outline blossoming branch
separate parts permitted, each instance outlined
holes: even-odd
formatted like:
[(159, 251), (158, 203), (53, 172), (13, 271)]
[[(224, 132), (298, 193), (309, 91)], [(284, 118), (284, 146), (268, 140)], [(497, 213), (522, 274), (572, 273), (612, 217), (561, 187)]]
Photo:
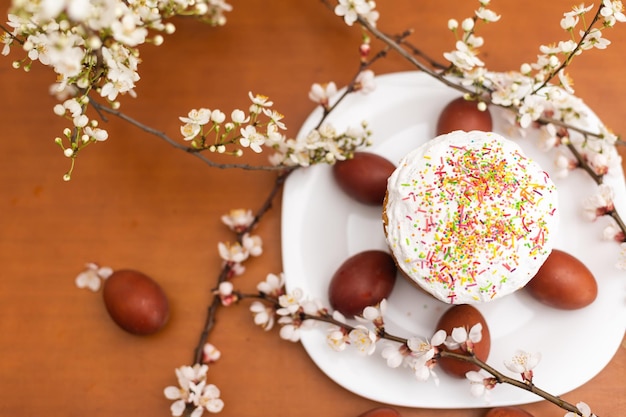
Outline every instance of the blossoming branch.
[[(174, 16), (193, 16), (216, 26), (223, 25), (231, 6), (221, 0), (155, 0), (137, 3), (115, 0), (20, 1), (13, 6), (2, 39), (4, 56), (18, 43), (27, 56), (14, 61), (14, 67), (28, 71), (35, 60), (51, 68), (59, 77), (51, 92), (60, 99), (53, 112), (68, 120), (69, 126), (56, 141), (72, 164), (64, 178), (69, 181), (77, 156), (88, 145), (106, 140), (109, 134), (87, 111), (93, 109), (100, 118), (112, 113), (215, 167), (206, 152), (241, 156), (246, 148), (256, 153), (270, 148), (269, 165), (278, 169), (276, 184), (258, 211), (236, 210), (221, 219), (236, 235), (235, 242), (220, 242), (217, 246), (223, 265), (217, 279), (212, 303), (191, 363), (175, 370), (178, 386), (168, 386), (164, 391), (174, 417), (185, 413), (198, 417), (205, 411), (217, 413), (224, 407), (217, 385), (208, 382), (208, 364), (221, 355), (208, 341), (217, 308), (236, 304), (241, 299), (254, 299), (250, 306), (256, 324), (269, 331), (278, 322), (280, 338), (298, 342), (301, 330), (322, 322), (328, 325), (327, 340), (330, 348), (341, 351), (353, 346), (360, 354), (373, 355), (379, 341), (386, 342), (380, 353), (390, 367), (408, 366), (418, 380), (436, 379), (435, 367), (441, 358), (448, 357), (477, 364), (483, 371), (466, 374), (472, 393), (485, 396), (499, 383), (508, 383), (541, 396), (567, 411), (566, 417), (592, 415), (588, 404), (569, 404), (534, 386), (531, 380), (540, 355), (520, 351), (504, 366), (522, 377), (520, 381), (508, 377), (474, 356), (472, 347), (482, 339), (481, 327), (455, 328), (450, 334), (439, 330), (429, 339), (417, 336), (403, 337), (388, 334), (384, 326), (385, 301), (365, 309), (355, 325), (296, 289), (287, 294), (281, 275), (269, 274), (255, 295), (238, 292), (230, 280), (245, 272), (244, 261), (263, 253), (262, 239), (251, 231), (267, 210), (290, 169), (349, 158), (357, 148), (368, 145), (370, 133), (365, 123), (340, 133), (325, 119), (346, 94), (357, 92), (367, 93), (376, 87), (371, 65), (388, 51), (398, 52), (409, 64), (457, 90), (483, 110), (492, 105), (509, 110), (510, 124), (521, 134), (532, 127), (542, 131), (542, 149), (554, 151), (561, 176), (576, 168), (583, 168), (598, 184), (598, 193), (585, 201), (583, 209), (590, 221), (604, 215), (612, 219), (603, 236), (623, 243), (626, 239), (626, 227), (614, 207), (614, 192), (602, 179), (620, 167), (621, 160), (615, 146), (622, 141), (600, 122), (594, 131), (586, 130), (590, 119), (580, 99), (576, 98), (567, 71), (574, 58), (591, 49), (605, 49), (610, 43), (603, 31), (626, 19), (621, 1), (603, 0), (598, 7), (579, 5), (564, 14), (559, 24), (568, 37), (554, 44), (542, 45), (536, 62), (520, 64), (519, 70), (506, 73), (489, 72), (478, 53), (485, 40), (477, 34), (480, 25), (499, 21), (501, 17), (488, 8), (489, 0), (480, 0), (475, 14), (462, 20), (450, 19), (448, 29), (455, 35), (455, 48), (442, 54), (447, 63), (439, 63), (410, 45), (407, 32), (393, 37), (376, 28), (380, 17), (373, 1), (357, 0), (321, 1), (350, 26), (357, 25), (367, 33), (360, 48), (361, 67), (341, 97), (334, 82), (314, 83), (307, 96), (322, 107), (324, 113), (317, 127), (303, 138), (291, 139), (283, 135), (283, 116), (266, 96), (249, 93), (250, 107), (227, 112), (214, 108), (191, 109), (179, 117), (182, 143), (121, 113), (118, 96), (132, 95), (139, 78), (139, 46), (146, 43), (162, 44), (164, 34), (172, 33), (176, 28), (165, 20)], [(98, 291), (101, 282), (111, 274), (111, 269), (88, 263), (87, 270), (76, 277), (76, 285)], [(370, 59), (370, 36), (384, 42), (382, 53)], [(626, 268), (626, 243), (621, 244), (624, 254), (619, 266)], [(252, 169), (244, 164), (231, 166)]]

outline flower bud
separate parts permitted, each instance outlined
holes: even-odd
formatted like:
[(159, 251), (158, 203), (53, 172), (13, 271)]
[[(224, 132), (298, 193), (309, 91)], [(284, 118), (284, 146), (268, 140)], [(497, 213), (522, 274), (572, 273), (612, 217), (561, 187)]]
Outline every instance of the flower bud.
[(471, 31), (474, 27), (474, 20), (471, 18), (467, 18), (463, 20), (462, 25), (462, 29), (466, 32), (467, 32)]

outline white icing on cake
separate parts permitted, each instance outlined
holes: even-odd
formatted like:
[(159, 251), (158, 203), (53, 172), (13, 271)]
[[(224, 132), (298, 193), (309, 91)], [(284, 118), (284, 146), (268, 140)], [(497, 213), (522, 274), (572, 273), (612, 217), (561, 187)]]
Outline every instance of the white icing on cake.
[(440, 300), (452, 304), (469, 304), (488, 301), (512, 293), (525, 285), (535, 274), (552, 250), (558, 220), (556, 188), (546, 172), (533, 161), (524, 156), (522, 149), (515, 143), (495, 133), (457, 131), (433, 139), (405, 156), (388, 180), (387, 199), (384, 209), (385, 231), (388, 244), (400, 268), (421, 287)]

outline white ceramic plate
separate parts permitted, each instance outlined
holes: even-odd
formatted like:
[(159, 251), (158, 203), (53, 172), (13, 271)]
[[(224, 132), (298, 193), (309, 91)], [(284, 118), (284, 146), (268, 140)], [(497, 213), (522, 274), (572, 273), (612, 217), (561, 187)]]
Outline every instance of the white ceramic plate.
[[(595, 183), (578, 169), (564, 179), (554, 179), (559, 191), (561, 223), (557, 247), (576, 256), (592, 270), (599, 284), (598, 298), (592, 305), (578, 311), (563, 311), (543, 306), (523, 291), (477, 307), (486, 318), (492, 337), (491, 352), (488, 362), (497, 369), (509, 374), (503, 364), (519, 349), (542, 353), (542, 361), (535, 370), (536, 385), (558, 396), (587, 382), (607, 365), (619, 346), (625, 331), (625, 273), (614, 268), (619, 250), (617, 243), (602, 240), (602, 220), (591, 223), (581, 217), (581, 201), (595, 191)], [(307, 295), (328, 302), (327, 289), (330, 278), (341, 263), (350, 256), (367, 249), (386, 249), (382, 228), (380, 208), (358, 204), (339, 190), (332, 177), (330, 167), (322, 165), (296, 171), (287, 181), (284, 192), (282, 230), (284, 274), (288, 288), (302, 288)], [(378, 351), (371, 357), (361, 357), (349, 348), (343, 352), (336, 352), (326, 345), (326, 326), (302, 331), (302, 343), (311, 358), (327, 376), (346, 389), (356, 394), (379, 402), (400, 406), (427, 408), (468, 408), (519, 404), (537, 401), (538, 397), (513, 387), (501, 385), (491, 392), (489, 404), (470, 395), (468, 381), (449, 377), (439, 370), (440, 384), (416, 381), (409, 369), (389, 369)], [(329, 120), (339, 130), (367, 120), (373, 133), (373, 146), (368, 150), (382, 155), (396, 163), (405, 153), (434, 136), (435, 122), (444, 105), (459, 94), (422, 73), (408, 72), (378, 76), (376, 90), (368, 95), (353, 94), (344, 101)], [(430, 337), (435, 330), (433, 326), (448, 306), (424, 295), (402, 279), (398, 279), (390, 298), (386, 317), (387, 331), (403, 337), (416, 336)], [(518, 141), (529, 156), (536, 160), (549, 172), (553, 166), (553, 156), (539, 151), (535, 145), (536, 137), (531, 134)], [(615, 199), (622, 217), (626, 215), (626, 190), (623, 173), (609, 179), (618, 191)], [(321, 112), (315, 111), (299, 131), (303, 136), (318, 123)], [(494, 130), (506, 135), (507, 126), (501, 114), (494, 112)]]

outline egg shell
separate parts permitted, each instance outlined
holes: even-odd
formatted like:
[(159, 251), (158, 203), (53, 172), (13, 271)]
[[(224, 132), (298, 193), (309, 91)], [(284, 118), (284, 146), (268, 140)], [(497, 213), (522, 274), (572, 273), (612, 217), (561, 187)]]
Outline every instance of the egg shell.
[(359, 415), (358, 417), (401, 417), (400, 413), (395, 409), (390, 407), (378, 407), (367, 411)]
[(169, 317), (169, 302), (162, 288), (152, 279), (143, 273), (132, 270), (117, 270), (104, 282), (103, 291), (103, 300), (106, 308), (113, 321), (123, 329), (133, 334), (140, 335), (146, 335), (155, 333), (165, 325)]
[(510, 407), (496, 407), (489, 410), (483, 417), (533, 417), (533, 415), (522, 409), (518, 407), (508, 406)]
[(484, 111), (479, 110), (476, 101), (471, 101), (465, 100), (462, 96), (451, 101), (444, 107), (439, 116), (436, 127), (436, 135), (446, 134), (457, 130), (468, 131), (477, 130), (487, 132), (493, 131), (493, 122), (491, 114), (488, 109)]
[(598, 290), (596, 279), (588, 268), (578, 259), (570, 254), (560, 250), (554, 249), (536, 274), (525, 287), (532, 296), (544, 304), (554, 308), (569, 310), (579, 309), (588, 306), (596, 299)]
[[(468, 332), (476, 323), (482, 323), (482, 338), (480, 342), (474, 344), (474, 352), (476, 357), (484, 362), (488, 358), (490, 350), (491, 342), (490, 332), (486, 320), (479, 310), (470, 305), (462, 304), (453, 306), (444, 312), (437, 323), (436, 330), (444, 329), (449, 336), (453, 329), (459, 327), (464, 327)], [(461, 378), (465, 378), (465, 374), (470, 371), (478, 371), (479, 367), (470, 363), (451, 358), (441, 357), (438, 362), (439, 366), (448, 374)], [(450, 351), (458, 353), (463, 353), (460, 349)]]
[(359, 202), (368, 205), (382, 205), (385, 195), (387, 187), (387, 180), (396, 167), (392, 162), (381, 156), (373, 153), (365, 152), (355, 152), (353, 158), (347, 159), (342, 161), (338, 161), (334, 164), (332, 169), (334, 179), (341, 189), (348, 195)]
[(360, 315), (365, 307), (376, 305), (383, 299), (389, 296), (395, 284), (397, 269), (395, 262), (388, 252), (377, 250), (368, 250), (358, 253), (345, 260), (335, 272), (330, 282), (328, 290), (329, 301), (332, 308), (349, 317)]

